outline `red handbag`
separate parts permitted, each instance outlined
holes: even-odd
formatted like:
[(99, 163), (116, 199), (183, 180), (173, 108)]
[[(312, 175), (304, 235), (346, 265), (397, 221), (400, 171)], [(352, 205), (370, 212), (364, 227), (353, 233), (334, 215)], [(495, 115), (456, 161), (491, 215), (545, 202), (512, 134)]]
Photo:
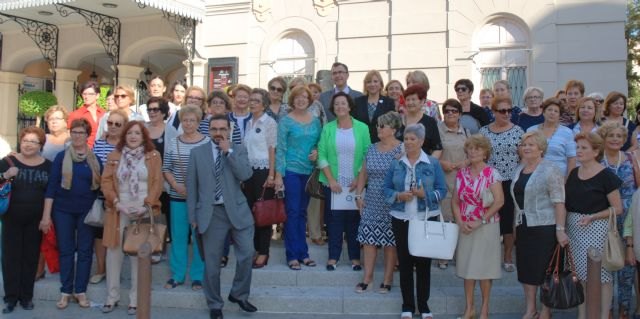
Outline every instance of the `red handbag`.
[(285, 210), (284, 200), (281, 198), (275, 198), (267, 200), (264, 199), (265, 192), (266, 188), (263, 188), (262, 194), (254, 204), (252, 208), (252, 211), (256, 227), (263, 227), (286, 222), (287, 218)]

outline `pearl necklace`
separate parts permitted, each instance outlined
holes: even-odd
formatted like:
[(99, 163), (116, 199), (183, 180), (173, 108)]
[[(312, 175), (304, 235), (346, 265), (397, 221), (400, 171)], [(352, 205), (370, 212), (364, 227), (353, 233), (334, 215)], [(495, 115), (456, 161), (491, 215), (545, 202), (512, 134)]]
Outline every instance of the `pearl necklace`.
[[(615, 167), (614, 166), (616, 175), (617, 175), (619, 167), (620, 167), (622, 160), (622, 156), (620, 151), (618, 151), (618, 158), (616, 166)], [(607, 167), (610, 167), (610, 165), (607, 157), (605, 153), (604, 158), (604, 162)]]

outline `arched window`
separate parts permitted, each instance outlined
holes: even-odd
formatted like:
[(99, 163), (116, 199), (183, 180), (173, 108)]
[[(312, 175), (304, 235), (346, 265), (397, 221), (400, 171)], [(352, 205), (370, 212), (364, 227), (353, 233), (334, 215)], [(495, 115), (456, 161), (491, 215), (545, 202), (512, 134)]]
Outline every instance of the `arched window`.
[(305, 32), (298, 30), (292, 30), (285, 33), (275, 42), (270, 47), (268, 61), (262, 62), (270, 67), (267, 70), (267, 80), (277, 76), (282, 76), (288, 81), (293, 78), (299, 76), (304, 76), (310, 83), (313, 79), (315, 64), (315, 52), (313, 43), (311, 39)]
[(511, 87), (512, 97), (514, 104), (522, 103), (522, 97), (527, 85), (527, 73), (530, 57), (529, 31), (521, 22), (511, 18), (505, 17), (500, 17), (491, 20), (487, 23), (478, 31), (474, 37), (474, 46), (479, 53), (474, 59), (474, 61), (480, 73), (480, 79), (483, 88), (492, 88), (493, 83), (497, 80), (503, 79), (508, 81)]

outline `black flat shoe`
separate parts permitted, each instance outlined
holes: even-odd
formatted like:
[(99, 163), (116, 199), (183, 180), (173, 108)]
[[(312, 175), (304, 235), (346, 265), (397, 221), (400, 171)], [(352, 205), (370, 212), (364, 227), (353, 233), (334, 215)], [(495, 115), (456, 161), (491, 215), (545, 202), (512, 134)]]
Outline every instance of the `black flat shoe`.
[(210, 311), (210, 319), (223, 319), (223, 317), (222, 310), (218, 309), (213, 309), (211, 310)]
[(21, 307), (25, 310), (33, 310), (34, 308), (34, 303), (31, 301), (28, 301), (24, 302), (20, 302)]
[(238, 304), (241, 309), (247, 312), (255, 312), (257, 311), (257, 307), (256, 307), (246, 300), (240, 300), (230, 295), (229, 294), (228, 299), (230, 302)]
[(16, 306), (16, 302), (7, 302), (6, 301), (5, 306), (2, 311), (3, 314), (7, 314), (12, 312), (14, 311)]

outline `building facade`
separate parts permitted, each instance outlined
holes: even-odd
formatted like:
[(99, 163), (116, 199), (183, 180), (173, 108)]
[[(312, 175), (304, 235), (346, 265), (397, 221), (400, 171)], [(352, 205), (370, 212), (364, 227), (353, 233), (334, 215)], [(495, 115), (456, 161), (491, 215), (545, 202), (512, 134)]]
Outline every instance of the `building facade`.
[[(313, 81), (326, 80), (323, 70), (328, 70), (333, 62), (340, 61), (350, 66), (350, 87), (361, 90), (365, 73), (372, 69), (380, 70), (386, 83), (390, 78), (403, 81), (408, 70), (423, 70), (430, 80), (429, 98), (440, 102), (455, 96), (453, 85), (459, 78), (470, 78), (476, 85), (476, 94), (497, 79), (506, 79), (512, 84), (515, 103), (522, 106), (521, 95), (526, 86), (540, 86), (549, 97), (569, 79), (584, 80), (587, 91), (626, 91), (626, 42), (624, 36), (626, 2), (622, 0), (259, 0), (248, 1), (228, 0), (100, 0), (0, 0), (0, 31), (2, 35), (2, 52), (0, 64), (0, 137), (11, 145), (15, 145), (18, 89), (27, 80), (51, 78), (61, 103), (68, 106), (74, 105), (74, 88), (95, 72), (100, 82), (111, 85), (118, 83), (137, 85), (146, 80), (143, 72), (147, 69), (166, 78), (168, 83), (185, 78), (192, 84), (212, 89), (239, 82), (255, 87), (265, 87), (269, 79), (277, 75), (290, 77), (302, 75)], [(79, 14), (64, 17), (58, 8), (62, 5), (76, 7), (117, 18), (121, 21), (118, 60), (108, 53), (107, 47)], [(23, 17), (56, 25), (59, 29), (56, 68), (43, 58), (42, 51), (18, 24), (1, 14)], [(195, 24), (195, 34), (190, 33), (189, 21)]]

